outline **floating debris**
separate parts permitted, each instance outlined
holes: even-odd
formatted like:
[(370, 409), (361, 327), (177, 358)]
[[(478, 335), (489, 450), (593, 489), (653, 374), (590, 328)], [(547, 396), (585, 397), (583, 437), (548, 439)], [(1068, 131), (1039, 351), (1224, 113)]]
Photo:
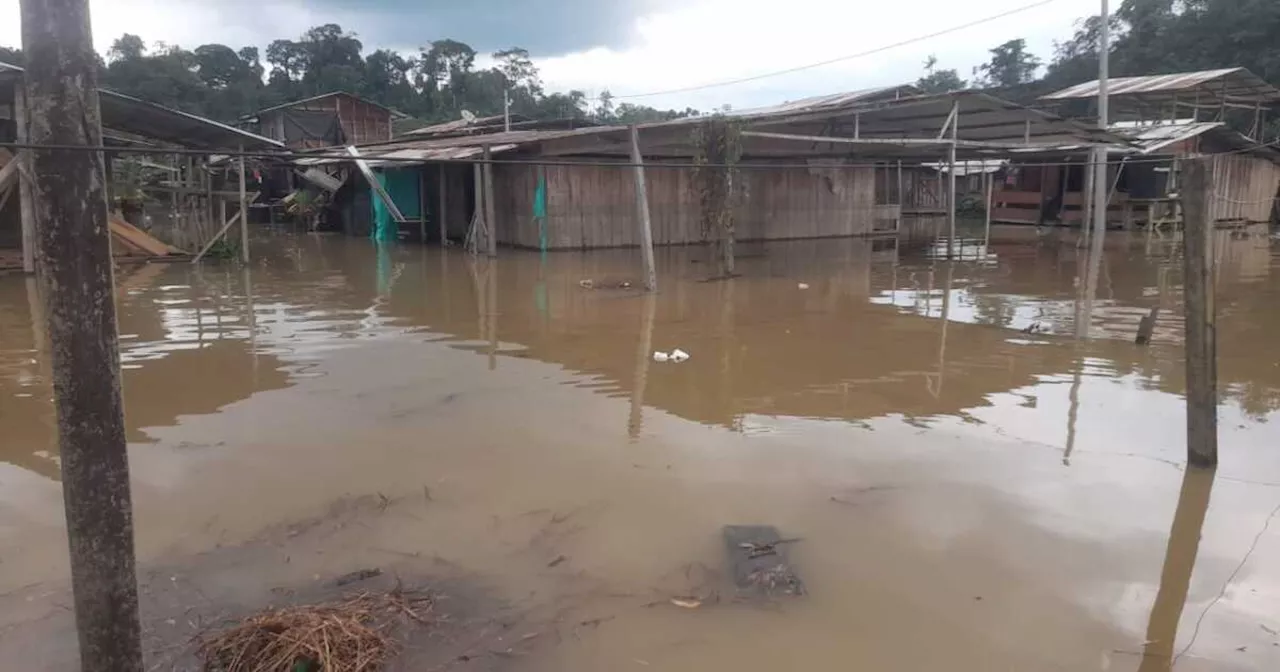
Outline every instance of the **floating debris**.
[(265, 611), (228, 630), (202, 640), (197, 652), (206, 671), (233, 672), (294, 672), (300, 670), (334, 672), (358, 672), (379, 669), (396, 653), (397, 647), (389, 632), (396, 623), (405, 620), (426, 624), (432, 605), (431, 598), (424, 593), (413, 595), (398, 591), (376, 595), (368, 593), (337, 602)]

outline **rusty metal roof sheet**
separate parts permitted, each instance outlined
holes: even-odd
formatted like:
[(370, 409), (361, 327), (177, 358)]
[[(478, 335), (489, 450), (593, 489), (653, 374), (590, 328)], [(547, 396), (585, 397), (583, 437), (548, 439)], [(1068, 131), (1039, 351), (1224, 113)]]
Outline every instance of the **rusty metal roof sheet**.
[[(1108, 82), (1109, 96), (1130, 96), (1168, 100), (1181, 93), (1199, 93), (1206, 96), (1206, 100), (1224, 100), (1228, 102), (1249, 104), (1280, 102), (1280, 90), (1246, 69), (1234, 68), (1147, 76), (1111, 78)], [(1041, 100), (1066, 100), (1098, 97), (1099, 81), (1094, 80), (1042, 96)]]
[(1111, 127), (1112, 132), (1130, 139), (1136, 146), (1139, 152), (1144, 154), (1153, 153), (1167, 147), (1190, 139), (1224, 126), (1224, 124), (1216, 122), (1188, 122), (1184, 123), (1166, 123), (1150, 125), (1115, 125)]
[(732, 111), (728, 116), (735, 117), (749, 117), (837, 108), (860, 103), (899, 99), (905, 97), (919, 95), (921, 90), (910, 84), (891, 85), (840, 93), (809, 97), (776, 105)]

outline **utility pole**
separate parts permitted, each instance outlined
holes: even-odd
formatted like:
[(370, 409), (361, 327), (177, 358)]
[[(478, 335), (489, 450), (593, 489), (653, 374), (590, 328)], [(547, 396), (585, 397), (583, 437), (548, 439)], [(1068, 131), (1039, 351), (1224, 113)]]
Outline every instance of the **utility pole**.
[[(1102, 237), (1105, 231), (1110, 192), (1110, 181), (1107, 177), (1107, 151), (1104, 145), (1093, 149), (1093, 169), (1094, 173), (1092, 206), (1093, 210), (1093, 231), (1095, 236)], [(1105, 132), (1109, 126), (1109, 5), (1108, 0), (1101, 0), (1101, 16), (1099, 44), (1098, 127)]]
[[(68, 540), (81, 669), (108, 672), (140, 672), (142, 668), (131, 497), (122, 400), (103, 156), (99, 151), (65, 150), (29, 150), (36, 229), (36, 268), (47, 315)], [(92, 43), (88, 0), (20, 0), (24, 56), (27, 137), (32, 144), (89, 147), (102, 146), (96, 58)]]

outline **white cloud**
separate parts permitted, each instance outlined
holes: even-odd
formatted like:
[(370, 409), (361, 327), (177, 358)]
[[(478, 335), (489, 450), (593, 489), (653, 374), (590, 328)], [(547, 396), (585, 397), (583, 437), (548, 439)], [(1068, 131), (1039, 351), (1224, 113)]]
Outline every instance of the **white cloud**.
[[(653, 13), (636, 20), (640, 39), (626, 50), (597, 49), (538, 61), (548, 90), (581, 89), (594, 96), (606, 87), (619, 96), (693, 86), (750, 76), (858, 53), (953, 27), (1029, 4), (1032, 0), (988, 0), (980, 4), (941, 0), (900, 0), (894, 3), (836, 0), (690, 0), (684, 7)], [(936, 54), (941, 68), (957, 68), (963, 78), (986, 57), (988, 49), (1009, 39), (1026, 38), (1032, 52), (1045, 59), (1051, 56), (1053, 40), (1070, 37), (1074, 21), (1098, 9), (1096, 0), (1058, 0), (1047, 5), (975, 27), (868, 56), (794, 73), (726, 87), (630, 100), (651, 106), (706, 109), (728, 103), (739, 109), (807, 96), (915, 80), (927, 55)], [(149, 42), (162, 41), (192, 47), (208, 42), (265, 47), (264, 36), (293, 37), (317, 23), (337, 22), (349, 27), (358, 27), (359, 16), (345, 12), (309, 10), (303, 0), (263, 0), (254, 12), (226, 11), (221, 5), (167, 0), (92, 0), (95, 46), (103, 53), (122, 32), (137, 33)], [(0, 0), (0, 44), (16, 45), (21, 41), (17, 0)], [(361, 34), (368, 49), (405, 46), (377, 43), (375, 35)]]
[[(639, 20), (640, 44), (624, 52), (601, 49), (540, 61), (545, 82), (553, 89), (578, 88), (594, 94), (607, 87), (617, 96), (667, 90), (745, 77), (859, 53), (936, 32), (1030, 4), (1027, 0), (990, 0), (978, 4), (939, 0), (902, 0), (893, 4), (828, 0), (702, 0), (691, 6), (649, 16)], [(1026, 38), (1031, 51), (1046, 60), (1052, 55), (1052, 40), (1070, 37), (1075, 20), (1097, 9), (1092, 0), (1059, 0), (1051, 4), (965, 30), (822, 67), (741, 84), (687, 93), (640, 98), (631, 101), (665, 108), (689, 105), (704, 109), (728, 103), (741, 108), (807, 96), (912, 81), (920, 75), (925, 57), (936, 53), (941, 68), (955, 68), (967, 79), (970, 69), (986, 60), (987, 50), (1009, 39)]]

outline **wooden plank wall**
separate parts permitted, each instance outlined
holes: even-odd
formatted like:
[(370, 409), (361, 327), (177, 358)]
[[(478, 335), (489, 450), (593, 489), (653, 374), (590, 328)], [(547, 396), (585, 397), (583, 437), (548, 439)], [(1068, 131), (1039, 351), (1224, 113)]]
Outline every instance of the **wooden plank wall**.
[(1242, 155), (1214, 156), (1211, 170), (1214, 193), (1206, 196), (1210, 219), (1214, 221), (1233, 220), (1254, 223), (1270, 222), (1274, 199), (1280, 186), (1280, 166), (1265, 159)]
[[(808, 168), (751, 169), (739, 173), (746, 182), (746, 196), (737, 221), (737, 240), (776, 240), (865, 235), (872, 233), (877, 215), (874, 169), (816, 165)], [(635, 208), (634, 178), (629, 168), (618, 166), (545, 166), (548, 196), (548, 247), (552, 249), (591, 249), (639, 245)], [(646, 168), (654, 243), (660, 246), (701, 243), (698, 202), (693, 192), (691, 171), (686, 168), (665, 168), (656, 160)], [(494, 168), (499, 240), (503, 244), (538, 247), (538, 230), (532, 214), (538, 167), (505, 165)]]

